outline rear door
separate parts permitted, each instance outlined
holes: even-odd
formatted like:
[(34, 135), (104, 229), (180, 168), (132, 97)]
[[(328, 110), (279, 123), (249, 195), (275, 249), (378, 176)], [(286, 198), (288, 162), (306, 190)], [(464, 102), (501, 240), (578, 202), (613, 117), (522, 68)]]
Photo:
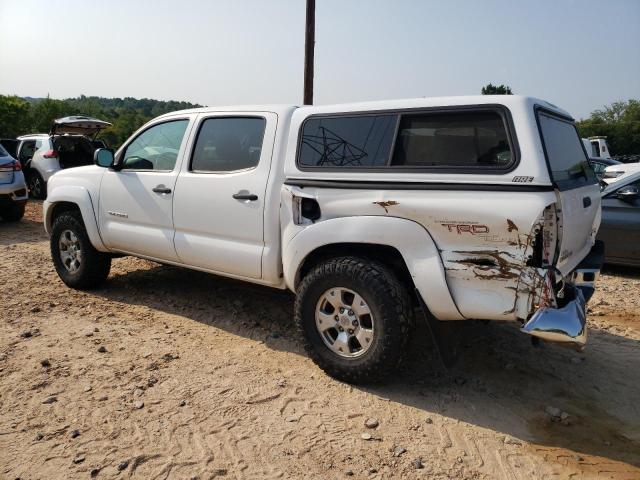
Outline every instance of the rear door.
[(262, 277), (261, 263), (264, 246), (264, 216), (265, 196), (270, 169), (277, 119), (276, 113), (263, 112), (249, 113), (238, 113), (202, 114), (198, 119), (195, 138), (191, 150), (176, 184), (174, 202), (175, 246), (178, 256), (183, 263), (205, 269), (235, 276), (258, 279)]
[(585, 150), (572, 120), (540, 108), (537, 113), (545, 153), (551, 177), (554, 183), (558, 199), (557, 206), (560, 230), (560, 244), (556, 266), (563, 275), (567, 274), (590, 252), (600, 220), (600, 188), (596, 177), (589, 165)]

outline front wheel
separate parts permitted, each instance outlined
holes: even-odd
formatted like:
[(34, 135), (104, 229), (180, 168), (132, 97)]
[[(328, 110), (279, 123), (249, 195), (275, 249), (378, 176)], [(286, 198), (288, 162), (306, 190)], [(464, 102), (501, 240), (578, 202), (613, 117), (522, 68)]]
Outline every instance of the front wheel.
[(379, 381), (393, 372), (398, 364), (410, 335), (410, 327), (413, 323), (412, 304), (407, 290), (390, 269), (377, 262), (357, 257), (339, 257), (316, 266), (304, 277), (298, 289), (295, 307), (295, 319), (305, 341), (305, 349), (317, 365), (333, 377), (352, 383), (367, 383)]
[(109, 274), (111, 263), (111, 257), (107, 254), (97, 251), (91, 244), (79, 212), (66, 212), (55, 218), (53, 224), (50, 245), (52, 259), (58, 275), (67, 286), (77, 289), (87, 289), (96, 288), (104, 282)]

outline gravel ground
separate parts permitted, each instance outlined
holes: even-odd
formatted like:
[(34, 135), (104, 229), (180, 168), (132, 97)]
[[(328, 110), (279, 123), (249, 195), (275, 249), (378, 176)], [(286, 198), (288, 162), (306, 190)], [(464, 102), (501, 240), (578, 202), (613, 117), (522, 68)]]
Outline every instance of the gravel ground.
[(548, 343), (534, 349), (513, 323), (470, 324), (460, 331), (463, 352), (454, 368), (443, 369), (423, 326), (418, 329), (406, 362), (386, 385), (353, 387), (328, 378), (304, 354), (293, 327), (291, 294), (132, 258), (116, 259), (107, 285), (93, 292), (72, 291), (59, 282), (51, 263), (39, 203), (30, 203), (24, 220), (16, 224), (0, 223), (0, 479), (140, 478), (144, 479), (369, 478), (489, 479), (601, 478), (640, 479), (640, 270), (611, 269), (604, 274), (590, 308), (590, 339), (583, 354)]

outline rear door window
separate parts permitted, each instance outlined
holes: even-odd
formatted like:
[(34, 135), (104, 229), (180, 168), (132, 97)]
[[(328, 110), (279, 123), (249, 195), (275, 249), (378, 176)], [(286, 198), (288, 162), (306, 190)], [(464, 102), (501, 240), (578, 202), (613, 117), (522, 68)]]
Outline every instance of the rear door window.
[(575, 188), (589, 184), (597, 183), (597, 179), (588, 162), (583, 145), (573, 122), (539, 111), (538, 118), (543, 142), (552, 180), (554, 181), (560, 190)]
[(193, 153), (191, 165), (191, 170), (195, 172), (227, 172), (248, 169), (257, 166), (260, 158), (266, 123), (265, 118), (251, 117), (224, 117), (205, 119), (200, 128)]

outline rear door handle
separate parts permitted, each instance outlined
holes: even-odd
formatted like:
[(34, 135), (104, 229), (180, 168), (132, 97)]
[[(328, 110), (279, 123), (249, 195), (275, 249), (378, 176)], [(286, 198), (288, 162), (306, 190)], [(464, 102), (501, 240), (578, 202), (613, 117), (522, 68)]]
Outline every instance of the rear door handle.
[(236, 193), (232, 195), (233, 198), (239, 200), (245, 200), (254, 201), (258, 200), (258, 196), (254, 194), (244, 193)]
[(592, 203), (592, 201), (590, 197), (583, 197), (583, 206), (584, 208), (588, 208)]
[(172, 190), (170, 188), (166, 187), (163, 185), (158, 185), (152, 189), (153, 192), (163, 194), (167, 194), (171, 193)]

